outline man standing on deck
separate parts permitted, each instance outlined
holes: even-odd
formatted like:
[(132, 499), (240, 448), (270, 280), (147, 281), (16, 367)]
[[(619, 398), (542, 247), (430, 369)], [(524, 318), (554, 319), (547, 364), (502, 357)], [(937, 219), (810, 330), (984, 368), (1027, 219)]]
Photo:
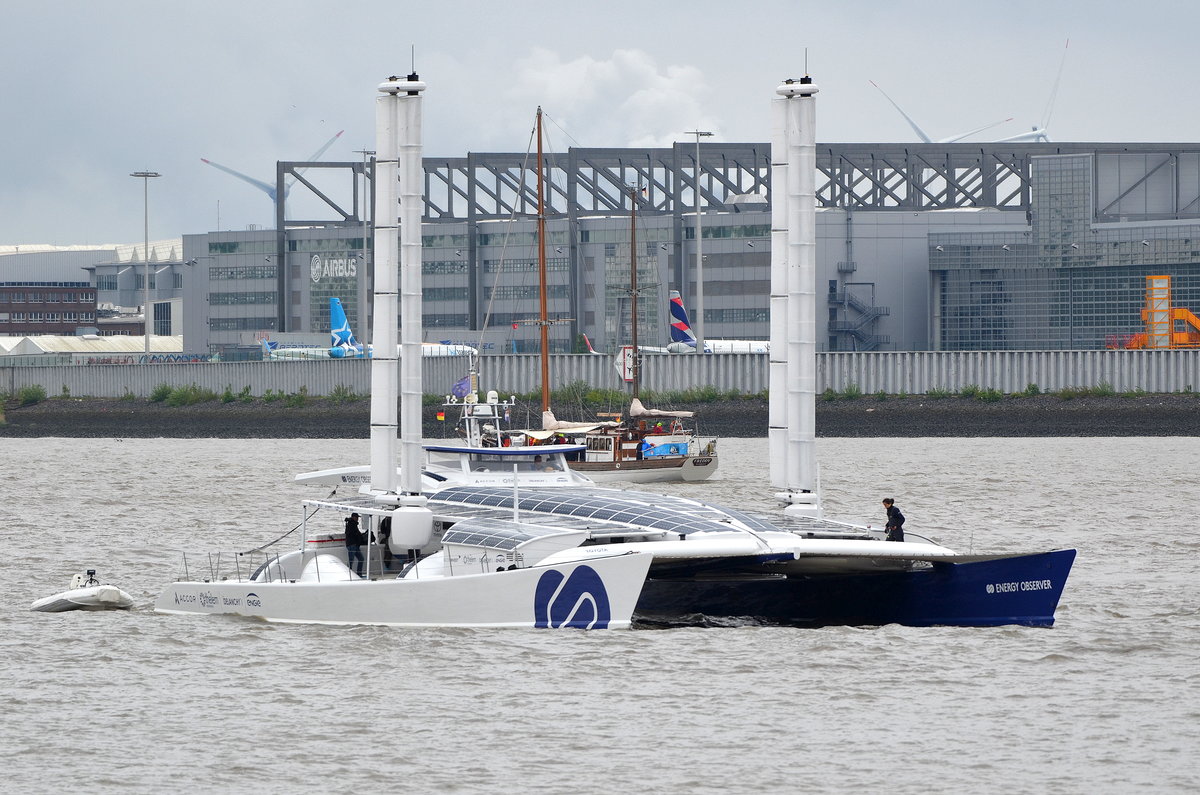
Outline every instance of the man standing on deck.
[(886, 510), (887, 514), (887, 522), (885, 526), (887, 541), (895, 541), (904, 542), (903, 526), (905, 519), (899, 508), (895, 506), (893, 498), (888, 497), (883, 499), (882, 503)]
[(361, 548), (364, 541), (364, 536), (359, 527), (359, 517), (358, 513), (352, 513), (345, 521), (345, 541), (347, 552), (347, 566), (354, 566), (356, 559), (357, 563), (356, 572), (362, 578), (364, 559)]

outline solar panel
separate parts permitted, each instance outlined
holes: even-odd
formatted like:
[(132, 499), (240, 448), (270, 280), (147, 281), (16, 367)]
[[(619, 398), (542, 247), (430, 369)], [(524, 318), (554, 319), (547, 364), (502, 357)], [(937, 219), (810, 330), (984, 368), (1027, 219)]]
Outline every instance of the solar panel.
[[(549, 489), (525, 488), (519, 492), (519, 511), (563, 517), (569, 516), (600, 522), (617, 522), (625, 525), (655, 529), (682, 535), (703, 531), (731, 530), (730, 519), (739, 522), (756, 531), (778, 530), (776, 526), (765, 520), (736, 510), (723, 508), (673, 496), (590, 488)], [(483, 505), (496, 509), (512, 509), (513, 493), (508, 487), (480, 486), (456, 486), (431, 494), (430, 499), (434, 504)]]
[(494, 549), (511, 550), (530, 540), (561, 533), (562, 529), (531, 524), (507, 522), (474, 518), (469, 518), (458, 522), (445, 532), (442, 540), (444, 544), (460, 544)]

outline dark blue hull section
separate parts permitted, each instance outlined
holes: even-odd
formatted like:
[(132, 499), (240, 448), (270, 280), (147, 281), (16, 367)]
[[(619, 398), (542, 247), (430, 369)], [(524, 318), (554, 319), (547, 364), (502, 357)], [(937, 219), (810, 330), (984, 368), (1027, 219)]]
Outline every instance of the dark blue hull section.
[(634, 616), (647, 625), (669, 625), (693, 622), (702, 617), (746, 617), (765, 622), (802, 626), (899, 624), (913, 626), (988, 626), (1009, 625), (1050, 626), (1076, 554), (1075, 549), (967, 563), (946, 564), (905, 572), (779, 578), (773, 579), (727, 577), (722, 579), (656, 578), (652, 568)]

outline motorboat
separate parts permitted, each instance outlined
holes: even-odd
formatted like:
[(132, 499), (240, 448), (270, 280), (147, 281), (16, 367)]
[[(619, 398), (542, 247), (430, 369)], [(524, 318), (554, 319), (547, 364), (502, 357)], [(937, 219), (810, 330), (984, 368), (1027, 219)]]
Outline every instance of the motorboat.
[[(463, 398), (463, 413), (476, 427), (461, 444), (420, 445), (420, 357), (373, 358), (370, 465), (303, 473), (296, 481), (345, 487), (351, 495), (307, 500), (299, 549), (262, 549), (188, 565), (155, 603), (159, 612), (246, 615), (277, 621), (435, 626), (578, 627), (676, 626), (718, 616), (789, 624), (1050, 625), (1075, 557), (1072, 549), (1022, 554), (962, 554), (909, 531), (903, 541), (887, 541), (882, 530), (823, 518), (814, 456), (815, 358), (811, 327), (802, 308), (813, 303), (813, 252), (797, 229), (813, 230), (812, 218), (796, 219), (797, 207), (814, 213), (811, 106), (815, 85), (789, 81), (777, 90), (787, 106), (778, 147), (796, 180), (776, 171), (773, 184), (789, 186), (776, 225), (789, 242), (779, 254), (799, 264), (772, 269), (785, 275), (773, 287), (773, 330), (795, 335), (772, 343), (771, 484), (785, 509), (770, 518), (682, 497), (600, 487), (569, 464), (588, 448), (577, 444), (505, 444), (496, 424), (507, 406), (492, 392), (480, 400), (474, 390)], [(398, 292), (404, 294), (402, 346), (420, 341), (420, 245), (407, 230), (420, 230), (420, 148), (409, 143), (403, 150), (400, 238), (403, 249), (402, 291), (395, 286), (396, 227), (377, 223), (376, 340), (378, 350), (391, 351)], [(398, 149), (388, 132), (402, 126), (410, 136), (418, 124), (421, 85), (413, 78), (383, 84), (384, 100), (405, 108), (403, 122), (381, 109), (376, 207), (396, 207), (394, 162)], [(368, 538), (362, 560), (353, 566), (339, 526), (343, 517), (357, 513)], [(403, 385), (398, 439), (395, 415), (397, 382)], [(794, 130), (806, 133), (797, 146)]]
[(62, 592), (39, 599), (32, 603), (30, 610), (37, 612), (63, 612), (77, 610), (97, 611), (104, 610), (126, 610), (132, 608), (134, 601), (130, 595), (114, 585), (103, 584), (96, 578), (96, 569), (88, 569), (84, 572), (75, 574), (72, 578), (69, 588)]

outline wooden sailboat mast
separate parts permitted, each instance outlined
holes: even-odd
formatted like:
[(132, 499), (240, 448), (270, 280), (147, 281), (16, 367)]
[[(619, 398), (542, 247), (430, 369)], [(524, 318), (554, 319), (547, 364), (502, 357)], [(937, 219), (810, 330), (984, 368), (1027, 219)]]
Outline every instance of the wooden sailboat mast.
[(631, 274), (630, 278), (631, 314), (631, 336), (633, 364), (632, 371), (632, 397), (639, 398), (640, 364), (640, 351), (638, 345), (638, 310), (637, 301), (638, 295), (637, 272), (636, 237), (636, 217), (637, 187), (630, 187), (631, 202), (630, 221), (630, 262)]
[(541, 358), (542, 412), (550, 410), (549, 361), (549, 346), (547, 298), (546, 283), (545, 214), (542, 127), (542, 110), (539, 105), (536, 116), (537, 132), (537, 230), (539, 289), (539, 319)]

